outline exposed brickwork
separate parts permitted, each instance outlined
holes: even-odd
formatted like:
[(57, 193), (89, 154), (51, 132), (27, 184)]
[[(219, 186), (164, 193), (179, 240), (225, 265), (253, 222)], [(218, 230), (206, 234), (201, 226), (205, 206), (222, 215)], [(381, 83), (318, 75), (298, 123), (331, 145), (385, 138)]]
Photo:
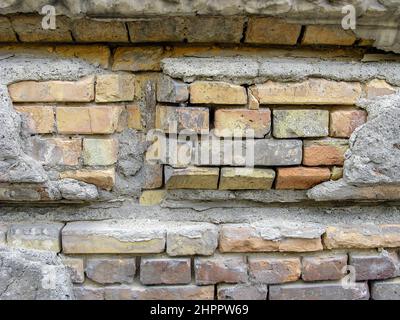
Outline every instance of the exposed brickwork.
[(336, 110), (331, 112), (330, 117), (330, 135), (333, 137), (348, 138), (353, 133), (355, 129), (363, 124), (367, 121), (367, 115), (366, 111), (362, 110)]
[(278, 168), (277, 172), (276, 189), (308, 189), (322, 182), (326, 181), (330, 179), (330, 170), (327, 168), (316, 168), (296, 167), (291, 168)]

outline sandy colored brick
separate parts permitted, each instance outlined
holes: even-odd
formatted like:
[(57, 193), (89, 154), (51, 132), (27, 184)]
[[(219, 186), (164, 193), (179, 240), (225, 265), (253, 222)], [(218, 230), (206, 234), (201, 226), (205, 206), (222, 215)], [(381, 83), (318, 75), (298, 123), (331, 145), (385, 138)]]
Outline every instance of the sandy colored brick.
[(94, 166), (103, 166), (112, 165), (117, 162), (118, 150), (118, 143), (116, 139), (112, 138), (84, 138), (83, 141), (83, 160), (85, 165)]
[(337, 280), (342, 278), (346, 275), (347, 269), (346, 270), (347, 262), (348, 258), (346, 253), (324, 253), (316, 255), (308, 256), (302, 258), (302, 279), (305, 281), (316, 281)]
[(248, 106), (247, 104), (248, 109), (253, 110), (258, 110), (260, 105), (258, 100), (257, 99), (249, 89), (248, 91)]
[(226, 167), (221, 169), (221, 176), (219, 184), (219, 189), (226, 190), (235, 190), (246, 189), (244, 190), (259, 189), (266, 190), (271, 188), (275, 178), (275, 174), (274, 170), (270, 169), (252, 168), (230, 168)]
[(103, 284), (126, 283), (132, 283), (136, 272), (136, 262), (135, 258), (117, 257), (92, 257), (87, 259), (86, 260), (86, 264), (85, 271), (88, 278), (98, 283)]
[(14, 102), (89, 102), (94, 100), (94, 76), (89, 76), (76, 81), (45, 81), (41, 82), (33, 81), (25, 81), (14, 83), (9, 86), (9, 91), (11, 98)]
[(36, 137), (32, 142), (32, 154), (35, 159), (46, 165), (55, 165), (76, 166), (79, 164), (79, 160), (82, 154), (82, 138), (62, 138), (58, 137), (54, 138), (50, 138)]
[(251, 87), (251, 91), (261, 104), (290, 104), (302, 105), (306, 104), (317, 105), (333, 104), (350, 105), (354, 105), (361, 96), (362, 92), (361, 84), (356, 82), (344, 82), (321, 79), (309, 79), (301, 82), (280, 82), (268, 81), (263, 84), (258, 84)]
[(317, 168), (295, 167), (288, 168), (278, 168), (277, 170), (276, 189), (282, 190), (285, 189), (296, 189), (298, 190), (309, 189), (316, 185), (321, 183), (330, 179), (330, 172), (329, 168)]
[(287, 24), (284, 20), (273, 18), (268, 18), (250, 17), (248, 23), (245, 41), (246, 43), (261, 44), (293, 45), (295, 45), (300, 35), (301, 29), (301, 25), (297, 24)]
[(134, 92), (135, 84), (134, 75), (130, 74), (106, 74), (102, 75), (98, 75), (96, 79), (96, 102), (109, 102), (128, 101), (132, 101), (134, 98)]
[(138, 105), (134, 104), (130, 104), (126, 106), (127, 116), (127, 127), (131, 129), (139, 130), (143, 130), (142, 118), (140, 108)]
[(214, 122), (215, 128), (214, 134), (219, 137), (247, 137), (263, 138), (270, 133), (271, 125), (271, 113), (269, 109), (250, 110), (248, 109), (218, 109), (215, 113), (215, 118)]
[(269, 284), (275, 284), (295, 281), (299, 279), (301, 274), (301, 265), (299, 257), (271, 256), (248, 256), (249, 274), (250, 278), (256, 283)]
[(190, 102), (196, 104), (212, 104), (243, 105), (247, 103), (247, 95), (245, 87), (224, 82), (214, 81), (216, 82), (208, 81), (196, 81), (190, 85)]
[(114, 54), (114, 58), (112, 68), (113, 71), (161, 71), (160, 62), (164, 55), (164, 51), (162, 47), (121, 47), (117, 48)]
[(98, 45), (79, 45), (73, 44), (75, 45), (59, 45), (54, 48), (54, 53), (56, 56), (70, 58), (78, 58), (100, 67), (104, 68), (108, 68), (110, 63), (110, 48), (106, 46)]
[(391, 248), (400, 247), (400, 225), (395, 224), (391, 225), (360, 224), (358, 225), (340, 225), (327, 227), (326, 232), (323, 238), (324, 246), (328, 249), (343, 249), (351, 248), (360, 249), (387, 248)]
[(185, 26), (186, 19), (183, 17), (168, 17), (167, 19), (163, 18), (140, 19), (132, 21), (127, 22), (127, 24), (129, 31), (131, 42), (135, 43), (156, 42), (182, 42), (185, 37)]
[(363, 124), (367, 121), (367, 112), (363, 110), (335, 110), (330, 113), (330, 136), (335, 137), (339, 137), (346, 138), (350, 137), (354, 130)]
[(56, 107), (56, 119), (58, 132), (62, 134), (110, 134), (114, 133), (118, 126), (119, 118), (122, 108), (117, 106), (92, 106), (88, 107)]
[(140, 279), (141, 283), (146, 285), (165, 284), (189, 284), (191, 281), (191, 262), (190, 258), (166, 258), (161, 257), (157, 258), (142, 258), (140, 266)]
[(396, 91), (396, 89), (385, 81), (386, 80), (375, 79), (368, 82), (365, 86), (365, 95), (367, 99), (370, 99), (376, 97), (394, 94)]
[(166, 186), (167, 189), (218, 189), (219, 168), (193, 167), (175, 169), (166, 165), (164, 173)]
[(144, 190), (141, 195), (139, 199), (139, 201), (140, 205), (144, 206), (148, 206), (159, 205), (162, 201), (164, 198), (166, 194), (166, 190)]
[(348, 141), (343, 139), (329, 139), (312, 140), (308, 140), (304, 141), (303, 160), (303, 165), (308, 166), (321, 166), (336, 165), (343, 166), (345, 158), (344, 157), (345, 153), (348, 149)]
[(310, 137), (324, 137), (329, 135), (329, 110), (309, 109), (302, 109), (273, 109), (273, 136), (276, 138), (287, 138)]
[(187, 129), (195, 133), (200, 133), (203, 131), (209, 131), (209, 108), (189, 107), (178, 107), (162, 105), (157, 105), (156, 112), (156, 128), (164, 131), (165, 132), (178, 132), (178, 133), (182, 130)]
[(89, 184), (93, 184), (103, 189), (107, 190), (111, 190), (115, 183), (115, 171), (114, 167), (109, 169), (99, 170), (92, 169), (94, 170), (87, 169), (75, 170), (65, 171), (60, 173), (60, 178), (63, 179), (69, 178), (85, 182)]
[(16, 35), (11, 25), (11, 23), (7, 17), (0, 17), (0, 42), (16, 42), (17, 40)]
[(74, 283), (83, 283), (85, 279), (84, 270), (84, 262), (83, 258), (79, 257), (71, 257), (63, 255), (61, 257), (63, 263), (67, 268), (69, 272), (71, 277), (71, 281)]
[(318, 25), (310, 25), (306, 27), (304, 36), (302, 42), (303, 45), (334, 45), (349, 46), (353, 45), (356, 40), (355, 34), (350, 30), (345, 30), (340, 26), (332, 26), (324, 25), (326, 26)]
[(53, 107), (49, 106), (41, 105), (15, 105), (14, 109), (21, 114), (26, 121), (27, 128), (30, 133), (34, 134), (38, 133), (40, 134), (53, 133), (55, 130), (54, 112)]
[(62, 16), (57, 16), (56, 21), (56, 29), (44, 29), (42, 26), (42, 22), (43, 16), (38, 15), (34, 16), (18, 15), (11, 18), (13, 28), (18, 35), (19, 40), (23, 42), (72, 42), (73, 40), (71, 34), (71, 27), (69, 18)]
[(118, 21), (107, 21), (84, 19), (74, 20), (72, 26), (72, 30), (75, 42), (129, 42), (128, 33), (125, 26), (124, 22)]

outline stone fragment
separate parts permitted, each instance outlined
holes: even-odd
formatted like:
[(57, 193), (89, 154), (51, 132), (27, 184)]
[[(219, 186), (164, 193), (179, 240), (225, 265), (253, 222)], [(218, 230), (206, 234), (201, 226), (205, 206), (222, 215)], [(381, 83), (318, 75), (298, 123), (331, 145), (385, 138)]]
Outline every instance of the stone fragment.
[(334, 45), (349, 46), (353, 45), (356, 40), (355, 34), (350, 30), (345, 30), (340, 26), (318, 25), (307, 25), (304, 36), (302, 40), (302, 45)]
[(324, 166), (337, 165), (341, 166), (344, 164), (345, 156), (344, 158), (345, 153), (348, 149), (348, 141), (341, 139), (321, 139), (317, 140), (308, 140), (304, 141), (303, 160), (303, 165), (308, 166)]
[(84, 263), (83, 258), (64, 256), (65, 255), (61, 256), (63, 264), (67, 267), (68, 271), (70, 272), (71, 280), (74, 283), (83, 283), (85, 279), (84, 270)]
[(118, 143), (116, 139), (112, 138), (99, 139), (95, 138), (83, 138), (83, 160), (85, 165), (94, 166), (103, 166), (112, 165), (117, 162), (118, 150)]
[(218, 245), (218, 229), (215, 225), (208, 223), (187, 223), (183, 225), (179, 224), (173, 228), (168, 229), (167, 236), (167, 252), (169, 256), (213, 255)]
[(19, 223), (10, 225), (7, 234), (7, 242), (9, 246), (29, 249), (44, 250), (56, 252), (61, 252), (61, 230), (65, 225), (61, 223), (48, 223)]
[(246, 109), (218, 109), (215, 113), (215, 118), (214, 122), (215, 128), (214, 132), (217, 137), (248, 137), (263, 138), (270, 133), (271, 125), (271, 113), (269, 109), (252, 110)]
[(375, 79), (368, 82), (365, 86), (365, 95), (367, 99), (371, 99), (377, 97), (394, 94), (396, 90), (393, 86), (389, 85), (385, 80)]
[(40, 82), (34, 81), (23, 81), (14, 83), (9, 86), (9, 92), (11, 97), (14, 102), (89, 102), (94, 100), (94, 76), (89, 76), (76, 81), (44, 81)]
[(283, 20), (274, 18), (270, 18), (250, 17), (248, 23), (245, 41), (246, 43), (263, 44), (291, 45), (295, 45), (300, 35), (301, 29), (301, 25), (297, 24), (288, 24)]
[(89, 285), (83, 284), (85, 285), (78, 285), (74, 286), (74, 289), (73, 289), (76, 300), (104, 300), (104, 287), (97, 286), (93, 285)]
[(373, 300), (400, 300), (400, 278), (393, 278), (395, 279), (391, 279), (380, 281), (372, 281), (371, 284), (371, 296)]
[(0, 223), (0, 246), (6, 244), (6, 238), (8, 227), (6, 224)]
[(346, 289), (340, 281), (335, 281), (333, 282), (326, 282), (302, 283), (302, 282), (278, 285), (271, 285), (269, 288), (269, 299), (272, 300), (369, 300), (369, 290), (367, 282), (358, 282)]
[(367, 120), (367, 115), (366, 111), (362, 110), (335, 110), (330, 113), (330, 136), (334, 137), (347, 138), (351, 136), (355, 129), (364, 124)]
[(115, 183), (115, 171), (114, 167), (109, 169), (105, 169), (101, 170), (97, 169), (85, 169), (65, 171), (60, 173), (60, 179), (73, 179), (85, 182), (86, 183), (95, 185), (103, 189), (107, 190), (111, 190)]
[(229, 284), (221, 284), (217, 286), (217, 294), (218, 300), (266, 300), (267, 298), (268, 289), (267, 286), (258, 285), (242, 284), (231, 285)]
[(96, 185), (88, 184), (84, 182), (72, 179), (62, 179), (57, 182), (57, 187), (63, 199), (72, 200), (85, 201), (96, 200), (99, 196), (98, 191)]
[(396, 252), (389, 252), (385, 250), (380, 251), (382, 252), (371, 251), (365, 252), (349, 252), (349, 264), (355, 268), (355, 273), (356, 281), (369, 280), (379, 280), (396, 277), (400, 275), (399, 273), (400, 263), (398, 255)]
[(16, 105), (14, 107), (17, 112), (21, 113), (26, 121), (26, 125), (29, 133), (34, 134), (41, 134), (52, 133), (55, 131), (55, 127), (54, 114), (53, 107), (49, 106), (39, 105), (34, 105), (30, 106), (24, 105)]
[(295, 281), (299, 279), (301, 274), (301, 265), (299, 257), (271, 256), (250, 256), (248, 259), (249, 271), (249, 275), (254, 283), (271, 284), (275, 284)]
[(165, 196), (166, 192), (166, 190), (162, 189), (164, 190), (144, 190), (141, 195), (139, 201), (140, 205), (145, 206), (149, 206), (158, 205), (161, 203)]
[(175, 169), (169, 166), (165, 166), (164, 172), (166, 187), (168, 189), (218, 189), (219, 168), (192, 167)]
[(329, 105), (333, 104), (350, 105), (354, 105), (361, 96), (362, 90), (360, 83), (354, 82), (344, 82), (321, 79), (309, 79), (301, 82), (280, 82), (268, 81), (263, 84), (259, 84), (255, 85), (250, 88), (254, 95), (261, 104), (279, 104), (292, 105), (290, 104), (303, 105), (307, 104), (316, 105)]
[(164, 251), (165, 247), (165, 239), (166, 235), (165, 228), (157, 222), (153, 223), (149, 222), (129, 220), (130, 221), (117, 220), (119, 221), (109, 221), (75, 222), (68, 223), (62, 232), (63, 253), (72, 254), (98, 254), (115, 253), (119, 254), (128, 253), (159, 253)]
[(329, 111), (325, 110), (311, 109), (275, 109), (273, 112), (273, 136), (276, 138), (287, 138), (310, 137), (324, 137), (329, 135)]
[(141, 283), (146, 285), (163, 284), (187, 284), (191, 282), (191, 260), (188, 258), (176, 258), (172, 259), (168, 258), (142, 258), (140, 268), (140, 279)]
[(181, 81), (175, 80), (165, 75), (161, 75), (157, 82), (157, 102), (178, 103), (185, 102), (189, 99), (189, 94), (188, 85)]
[(343, 167), (337, 167), (335, 166), (331, 168), (331, 178), (329, 179), (336, 181), (342, 178), (343, 176)]
[(288, 168), (277, 168), (276, 189), (280, 190), (289, 189), (302, 190), (311, 188), (318, 184), (329, 180), (331, 175), (329, 168), (320, 168), (316, 167), (314, 168), (300, 167), (292, 167)]
[(163, 57), (163, 47), (148, 47), (121, 47), (117, 48), (114, 54), (114, 59), (112, 67), (112, 71), (160, 71), (160, 62)]
[(245, 262), (245, 256), (225, 255), (222, 256), (216, 255), (209, 258), (202, 258), (196, 257), (194, 263), (196, 284), (200, 285), (204, 285), (222, 283), (239, 283), (246, 282), (248, 278), (247, 270), (247, 266)]
[(219, 185), (219, 189), (223, 190), (256, 189), (262, 189), (264, 190), (271, 189), (275, 178), (275, 171), (271, 169), (247, 168), (230, 168), (226, 167), (221, 169), (221, 175)]
[(125, 26), (124, 22), (120, 21), (104, 21), (88, 19), (78, 19), (73, 22), (72, 30), (75, 42), (129, 42), (128, 33)]
[(141, 114), (140, 107), (137, 105), (132, 104), (126, 106), (127, 114), (127, 127), (132, 129), (139, 130), (143, 130), (143, 127)]
[(314, 281), (333, 280), (337, 280), (343, 278), (346, 274), (347, 258), (347, 254), (343, 253), (323, 253), (318, 255), (304, 256), (302, 259), (302, 279), (305, 281)]
[(228, 83), (215, 81), (216, 82), (206, 81), (197, 81), (193, 83), (189, 86), (190, 94), (190, 102), (196, 104), (202, 104), (243, 105), (247, 103), (247, 96), (246, 89), (241, 86)]
[(96, 81), (96, 102), (110, 102), (127, 101), (131, 101), (134, 99), (135, 85), (135, 80), (134, 75), (121, 73), (122, 74), (106, 74), (98, 75)]
[(98, 283), (103, 284), (126, 283), (132, 283), (135, 275), (136, 269), (136, 262), (135, 258), (123, 258), (105, 257), (103, 258), (88, 258), (86, 261), (86, 266), (85, 271), (88, 278)]

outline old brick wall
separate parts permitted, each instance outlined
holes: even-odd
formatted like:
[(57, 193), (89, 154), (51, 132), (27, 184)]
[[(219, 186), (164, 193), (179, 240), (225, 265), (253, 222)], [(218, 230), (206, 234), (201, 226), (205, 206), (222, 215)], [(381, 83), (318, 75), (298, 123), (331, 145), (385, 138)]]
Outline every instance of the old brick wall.
[[(399, 299), (400, 237), (399, 183), (399, 106), (400, 66), (397, 55), (374, 48), (375, 38), (348, 31), (328, 20), (313, 25), (301, 14), (290, 19), (236, 13), (229, 15), (175, 15), (121, 19), (93, 19), (68, 13), (57, 17), (57, 30), (41, 29), (41, 16), (17, 14), (10, 9), (0, 19), (0, 123), (4, 128), (0, 135), (0, 246), (50, 251), (57, 254), (69, 269), (76, 299)], [(378, 23), (366, 14), (363, 27)], [(163, 153), (163, 142), (169, 150), (176, 146), (177, 153)], [(345, 285), (349, 276), (355, 276), (349, 287)]]

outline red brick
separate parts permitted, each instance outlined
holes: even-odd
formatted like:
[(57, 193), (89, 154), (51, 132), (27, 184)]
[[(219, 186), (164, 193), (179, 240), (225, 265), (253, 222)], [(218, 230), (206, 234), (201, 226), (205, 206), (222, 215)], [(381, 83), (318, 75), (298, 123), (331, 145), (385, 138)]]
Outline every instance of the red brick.
[(318, 184), (330, 179), (330, 172), (329, 168), (317, 168), (295, 167), (290, 167), (288, 168), (278, 168), (277, 171), (276, 189), (299, 189), (297, 190), (309, 189)]

